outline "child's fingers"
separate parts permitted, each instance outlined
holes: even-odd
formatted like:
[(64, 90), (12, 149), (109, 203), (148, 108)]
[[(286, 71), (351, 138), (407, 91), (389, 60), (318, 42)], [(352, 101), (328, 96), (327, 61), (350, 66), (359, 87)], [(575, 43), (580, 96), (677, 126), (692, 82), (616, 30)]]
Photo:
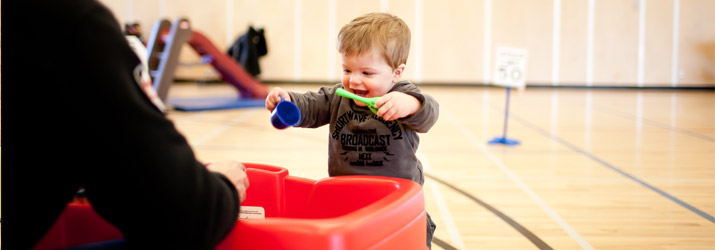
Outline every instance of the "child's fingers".
[(271, 96), (269, 95), (266, 99), (265, 104), (266, 108), (270, 111), (272, 111), (275, 106), (273, 103)]
[(387, 111), (384, 116), (384, 119), (387, 121), (391, 121), (396, 119), (399, 118), (398, 115), (398, 111), (397, 107), (393, 107)]
[(389, 108), (385, 106), (385, 103), (380, 103), (380, 100), (382, 100), (382, 98), (375, 103), (375, 106), (378, 110), (377, 115), (384, 118), (384, 114), (386, 113)]
[(378, 99), (375, 104), (376, 107), (382, 107), (385, 103), (389, 102), (392, 98), (392, 95), (388, 94), (387, 94)]
[(378, 116), (382, 117), (383, 119), (387, 121), (394, 120), (398, 110), (398, 107), (393, 103), (395, 102), (386, 102), (386, 103), (382, 105), (378, 111)]
[(375, 105), (378, 109), (377, 115), (383, 118), (384, 119), (386, 119), (385, 115), (389, 110), (392, 107), (389, 104), (393, 97), (389, 94), (387, 94), (378, 99), (375, 103)]
[(292, 101), (288, 92), (282, 89), (278, 88), (276, 88), (274, 92), (274, 96), (273, 98), (275, 102), (276, 103), (280, 102), (282, 97), (287, 101)]
[[(279, 88), (274, 88), (267, 96), (265, 105), (268, 110), (271, 111), (273, 110), (278, 102), (280, 102), (280, 97), (285, 91)], [(287, 93), (284, 94), (287, 95)]]

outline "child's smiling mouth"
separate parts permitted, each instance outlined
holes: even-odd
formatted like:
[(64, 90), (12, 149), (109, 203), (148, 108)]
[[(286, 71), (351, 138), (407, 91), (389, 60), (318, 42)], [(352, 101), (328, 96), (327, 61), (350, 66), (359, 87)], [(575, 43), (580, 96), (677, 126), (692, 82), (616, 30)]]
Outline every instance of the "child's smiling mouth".
[(354, 89), (352, 90), (354, 94), (364, 97), (366, 97), (369, 92), (370, 91), (364, 90), (356, 90)]

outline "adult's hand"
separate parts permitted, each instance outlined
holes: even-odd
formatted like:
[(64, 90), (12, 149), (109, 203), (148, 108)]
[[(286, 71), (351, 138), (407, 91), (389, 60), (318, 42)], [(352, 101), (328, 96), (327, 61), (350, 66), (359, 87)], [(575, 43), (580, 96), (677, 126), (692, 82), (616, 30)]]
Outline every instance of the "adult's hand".
[(238, 192), (239, 198), (241, 203), (245, 200), (246, 196), (246, 191), (249, 186), (249, 182), (248, 178), (246, 174), (246, 167), (242, 164), (236, 161), (232, 160), (221, 161), (212, 163), (207, 165), (207, 168), (211, 171), (219, 172), (226, 176), (234, 185)]

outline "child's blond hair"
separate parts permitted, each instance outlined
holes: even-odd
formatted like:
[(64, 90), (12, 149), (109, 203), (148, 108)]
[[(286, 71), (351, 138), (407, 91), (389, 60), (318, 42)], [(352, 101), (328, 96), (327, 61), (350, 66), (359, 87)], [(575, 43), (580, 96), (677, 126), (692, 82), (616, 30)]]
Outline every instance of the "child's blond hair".
[(342, 27), (338, 35), (338, 51), (342, 54), (349, 55), (366, 53), (373, 49), (380, 49), (383, 57), (389, 66), (395, 69), (400, 65), (406, 63), (410, 47), (410, 30), (406, 23), (398, 17), (390, 14), (378, 12), (374, 12), (355, 18), (349, 23)]

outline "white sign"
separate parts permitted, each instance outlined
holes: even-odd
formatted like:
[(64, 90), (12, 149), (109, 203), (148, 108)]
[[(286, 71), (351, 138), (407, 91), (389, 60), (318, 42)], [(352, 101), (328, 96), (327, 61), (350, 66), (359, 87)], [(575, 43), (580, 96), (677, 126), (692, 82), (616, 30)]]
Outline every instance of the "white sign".
[(494, 85), (498, 85), (506, 87), (510, 87), (519, 89), (523, 89), (525, 86), (525, 74), (527, 55), (526, 49), (505, 47), (497, 47), (495, 68), (493, 82)]
[(265, 211), (263, 207), (253, 206), (240, 206), (240, 209), (238, 219), (265, 219)]

